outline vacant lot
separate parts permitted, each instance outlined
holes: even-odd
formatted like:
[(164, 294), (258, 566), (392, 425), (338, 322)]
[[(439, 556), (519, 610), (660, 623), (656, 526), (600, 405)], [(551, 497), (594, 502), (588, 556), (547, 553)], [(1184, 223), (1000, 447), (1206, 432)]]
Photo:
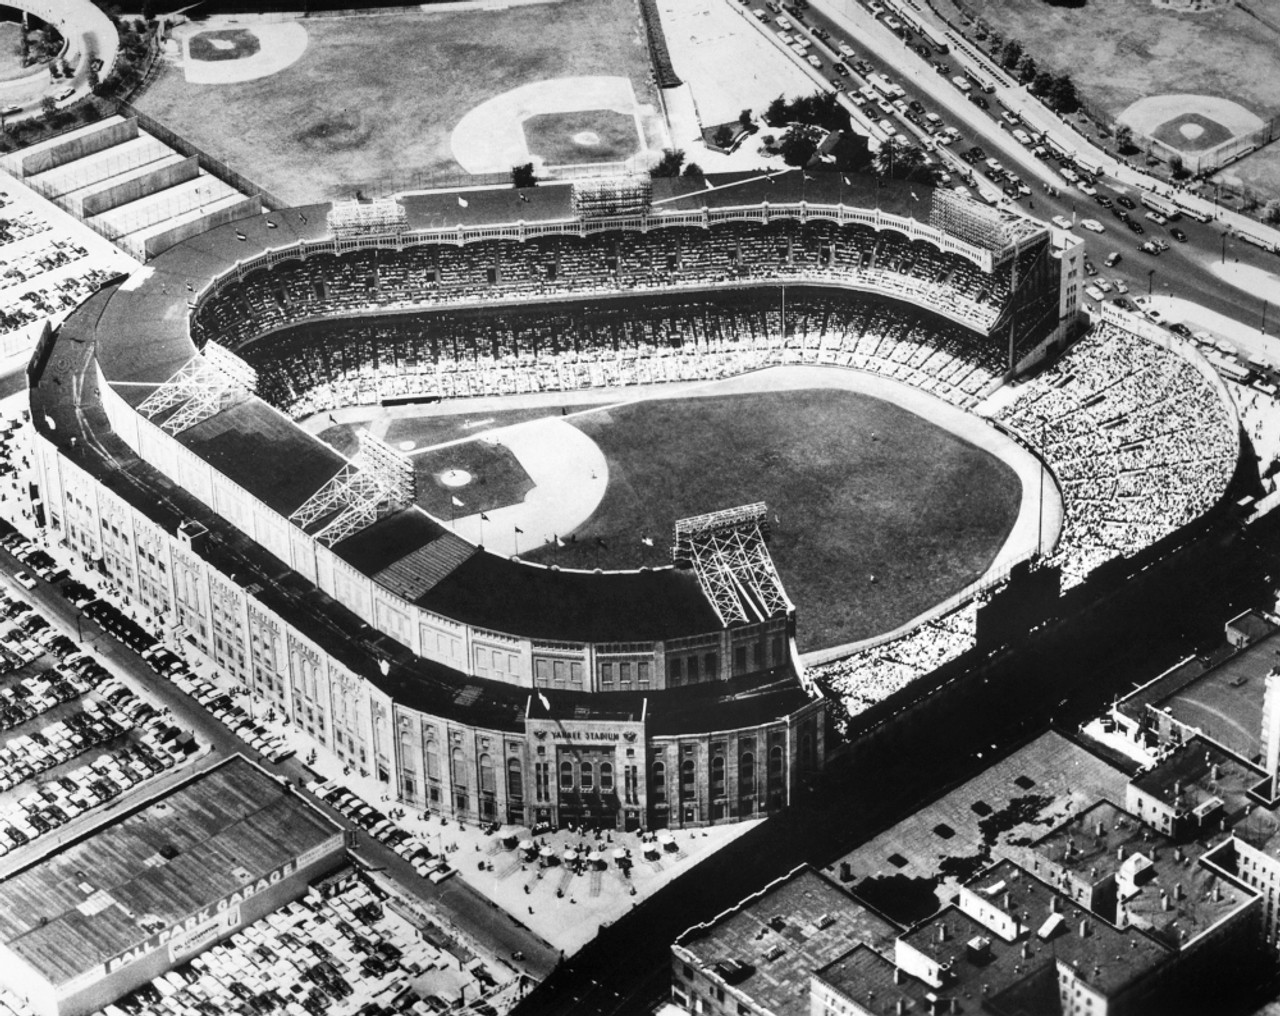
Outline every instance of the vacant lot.
[(140, 108), (290, 204), (351, 196), (358, 187), (371, 194), (462, 173), (450, 150), (450, 133), (464, 113), (483, 101), (521, 85), (548, 78), (582, 75), (622, 75), (631, 78), (640, 103), (652, 103), (648, 57), (634, 0), (554, 0), (502, 10), (406, 12), (377, 16), (302, 19), (309, 42), (299, 61), (273, 75), (249, 82), (221, 85), (189, 85), (180, 67), (169, 65), (139, 102)]
[[(1139, 98), (1170, 93), (1202, 94), (1233, 99), (1264, 118), (1280, 112), (1280, 34), (1267, 23), (1280, 26), (1280, 0), (1249, 0), (1249, 13), (1234, 4), (1187, 13), (1154, 7), (1148, 0), (1088, 0), (1079, 7), (1058, 6), (1041, 0), (966, 0), (969, 7), (1008, 38), (1019, 39), (1041, 67), (1071, 74), (1090, 104), (1114, 117)], [(939, 5), (959, 24), (963, 21), (945, 0)]]
[(976, 579), (994, 558), (1016, 518), (1021, 493), (1014, 473), (1004, 464), (931, 423), (888, 402), (845, 391), (803, 390), (644, 402), (585, 415), (573, 421), (604, 451), (609, 467), (609, 485), (599, 509), (563, 548), (547, 547), (531, 555), (533, 560), (576, 567), (632, 567), (668, 563), (672, 523), (679, 518), (761, 500), (767, 503), (773, 530), (771, 551), (799, 617), (799, 642), (803, 651), (878, 634), (904, 622)]

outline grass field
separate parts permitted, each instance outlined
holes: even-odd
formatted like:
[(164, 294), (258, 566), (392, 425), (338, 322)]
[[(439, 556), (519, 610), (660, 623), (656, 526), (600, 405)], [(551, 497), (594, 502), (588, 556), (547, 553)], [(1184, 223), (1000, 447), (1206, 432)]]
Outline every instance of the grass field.
[(351, 195), (357, 186), (375, 194), (388, 178), (402, 181), (414, 174), (461, 174), (450, 148), (450, 133), (464, 113), (483, 101), (531, 81), (575, 75), (623, 75), (631, 78), (640, 103), (652, 102), (647, 53), (634, 0), (553, 0), (501, 10), (406, 12), (379, 16), (304, 19), (309, 45), (297, 63), (273, 75), (251, 82), (211, 86), (187, 84), (181, 68), (169, 64), (138, 101), (139, 108), (291, 204)]
[[(1090, 104), (1114, 117), (1139, 98), (1160, 94), (1189, 93), (1231, 98), (1264, 118), (1280, 111), (1280, 46), (1275, 32), (1234, 4), (1192, 14), (1154, 7), (1148, 0), (1090, 0), (1077, 7), (1056, 6), (1041, 0), (967, 0), (967, 5), (990, 25), (997, 26), (1006, 38), (1019, 39), (1041, 67), (1060, 73), (1068, 71)], [(1280, 0), (1250, 0), (1249, 8), (1273, 23), (1280, 23)], [(939, 0), (939, 8), (961, 25), (964, 21), (946, 0)]]
[(1280, 143), (1272, 143), (1223, 169), (1212, 179), (1225, 181), (1234, 185), (1248, 187), (1255, 191), (1262, 201), (1280, 195)]
[(610, 110), (586, 111), (536, 115), (528, 118), (523, 125), (527, 146), (532, 154), (543, 158), (548, 165), (618, 161), (628, 159), (640, 151), (642, 144), (633, 118)]
[(668, 563), (672, 523), (678, 518), (760, 500), (766, 501), (774, 523), (771, 550), (789, 594), (798, 607), (800, 649), (823, 647), (874, 635), (899, 625), (976, 579), (993, 559), (1016, 518), (1021, 490), (1009, 467), (918, 416), (881, 400), (839, 390), (807, 390), (644, 402), (578, 417), (574, 422), (601, 447), (609, 464), (609, 487), (598, 510), (561, 550), (550, 546), (530, 555), (532, 560), (577, 567), (633, 567)]

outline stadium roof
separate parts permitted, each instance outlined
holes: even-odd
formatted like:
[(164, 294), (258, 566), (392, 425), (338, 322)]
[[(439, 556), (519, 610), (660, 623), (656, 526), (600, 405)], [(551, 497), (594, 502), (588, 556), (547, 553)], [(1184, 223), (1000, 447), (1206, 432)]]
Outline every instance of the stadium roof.
[(238, 755), (80, 840), (0, 882), (0, 941), (53, 984), (62, 984), (148, 939), (159, 926), (168, 927), (270, 873), (341, 832), (337, 827), (261, 769)]

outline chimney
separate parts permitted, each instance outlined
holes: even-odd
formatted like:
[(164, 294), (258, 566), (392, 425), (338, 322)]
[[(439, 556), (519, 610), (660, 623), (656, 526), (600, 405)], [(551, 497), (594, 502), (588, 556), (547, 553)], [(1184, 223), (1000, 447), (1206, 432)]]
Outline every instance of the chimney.
[(1087, 918), (1081, 920), (1079, 927), (1079, 934), (1081, 938), (1088, 937), (1090, 932), (1090, 926)]
[(1056, 894), (1051, 897), (1051, 913), (1061, 913), (1061, 902), (1059, 897)]
[(1213, 898), (1214, 902), (1221, 902), (1222, 898), (1221, 886), (1215, 883), (1213, 891)]
[(1174, 858), (1176, 862), (1181, 863), (1183, 859), (1183, 855), (1180, 847), (1174, 847)]
[(1104, 826), (1103, 821), (1099, 820), (1096, 826), (1096, 834), (1099, 838), (1103, 837), (1104, 833)]
[(1021, 946), (1020, 953), (1022, 959), (1025, 960), (1030, 958), (1030, 949), (1028, 943), (1024, 942)]
[(894, 970), (893, 979), (895, 985), (901, 985), (903, 982), (903, 973), (900, 967), (895, 966)]
[(1163, 912), (1167, 912), (1171, 909), (1169, 897), (1166, 892), (1162, 891), (1160, 897), (1161, 909)]
[(938, 929), (937, 940), (944, 943), (947, 939), (947, 930), (945, 922), (939, 923)]
[(1220, 766), (1218, 763), (1214, 763), (1211, 768), (1211, 779), (1216, 782), (1220, 777)]
[(1007, 913), (1012, 911), (1012, 902), (1011, 893), (1007, 892), (1003, 894), (1003, 908)]
[(1182, 791), (1182, 787), (1181, 780), (1175, 780), (1173, 788), (1173, 794), (1175, 798), (1179, 797)]
[(895, 1006), (895, 1012), (896, 1016), (904, 1016), (905, 1012), (905, 1003), (903, 999), (898, 999)]
[(1096, 880), (1098, 876), (1098, 870), (1096, 866), (1091, 866), (1090, 873), (1091, 879)]
[(1184, 899), (1184, 887), (1182, 881), (1175, 884), (1175, 898), (1179, 900)]
[(1123, 844), (1117, 848), (1117, 861), (1124, 861), (1124, 849)]

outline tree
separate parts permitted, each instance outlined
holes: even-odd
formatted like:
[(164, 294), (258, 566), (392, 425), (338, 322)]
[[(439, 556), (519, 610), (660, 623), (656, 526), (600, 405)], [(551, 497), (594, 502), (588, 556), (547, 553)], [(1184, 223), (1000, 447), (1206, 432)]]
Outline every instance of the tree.
[(1130, 126), (1123, 124), (1118, 124), (1115, 131), (1115, 138), (1119, 152), (1122, 154), (1128, 154), (1134, 151), (1135, 147), (1133, 141), (1133, 131)]
[(1189, 171), (1185, 167), (1184, 161), (1181, 155), (1175, 153), (1170, 157), (1169, 164), (1171, 173), (1174, 179), (1182, 179), (1190, 175)]
[(873, 158), (872, 168), (876, 175), (886, 179), (913, 180), (932, 183), (934, 179), (934, 168), (927, 163), (925, 153), (920, 147), (910, 144), (890, 142), (881, 146)]
[(789, 107), (783, 95), (780, 95), (769, 104), (764, 115), (765, 122), (770, 126), (779, 127), (785, 125), (789, 117)]
[(1024, 54), (1019, 64), (1017, 71), (1018, 82), (1023, 85), (1027, 85), (1035, 79), (1037, 75), (1037, 65), (1033, 57), (1028, 54)]
[(1038, 70), (1035, 76), (1030, 90), (1035, 94), (1047, 98), (1055, 80), (1049, 72), (1042, 70)]
[(41, 99), (41, 104), (43, 115), (46, 121), (52, 120), (57, 111), (57, 105), (52, 95), (46, 95)]
[(1049, 88), (1048, 97), (1049, 104), (1060, 113), (1068, 114), (1076, 112), (1079, 108), (1080, 102), (1074, 83), (1069, 75), (1066, 73), (1053, 77)]
[(664, 149), (662, 159), (651, 169), (651, 176), (655, 178), (664, 177), (678, 177), (685, 158), (685, 152), (680, 149)]
[(779, 149), (785, 163), (791, 166), (804, 167), (811, 161), (818, 148), (820, 131), (812, 126), (804, 124), (794, 124), (781, 139)]
[(1262, 222), (1272, 225), (1280, 224), (1280, 199), (1273, 199), (1268, 201), (1264, 207), (1262, 214)]
[(691, 162), (685, 166), (682, 176), (685, 179), (699, 185), (704, 185), (706, 180), (705, 173), (698, 164)]
[(749, 133), (753, 133), (755, 129), (755, 124), (750, 109), (743, 109), (740, 113), (738, 121), (743, 130)]
[(99, 72), (91, 66), (87, 75), (87, 84), (92, 94), (97, 95), (101, 84)]
[(734, 137), (734, 132), (727, 123), (718, 127), (713, 136), (713, 144), (718, 148), (725, 150), (729, 149), (733, 143)]
[(511, 171), (513, 186), (518, 189), (537, 186), (537, 180), (533, 162), (523, 164), (514, 166)]
[(1011, 39), (1005, 43), (1000, 59), (1000, 63), (1005, 69), (1012, 70), (1017, 67), (1023, 55), (1023, 46), (1019, 41)]

